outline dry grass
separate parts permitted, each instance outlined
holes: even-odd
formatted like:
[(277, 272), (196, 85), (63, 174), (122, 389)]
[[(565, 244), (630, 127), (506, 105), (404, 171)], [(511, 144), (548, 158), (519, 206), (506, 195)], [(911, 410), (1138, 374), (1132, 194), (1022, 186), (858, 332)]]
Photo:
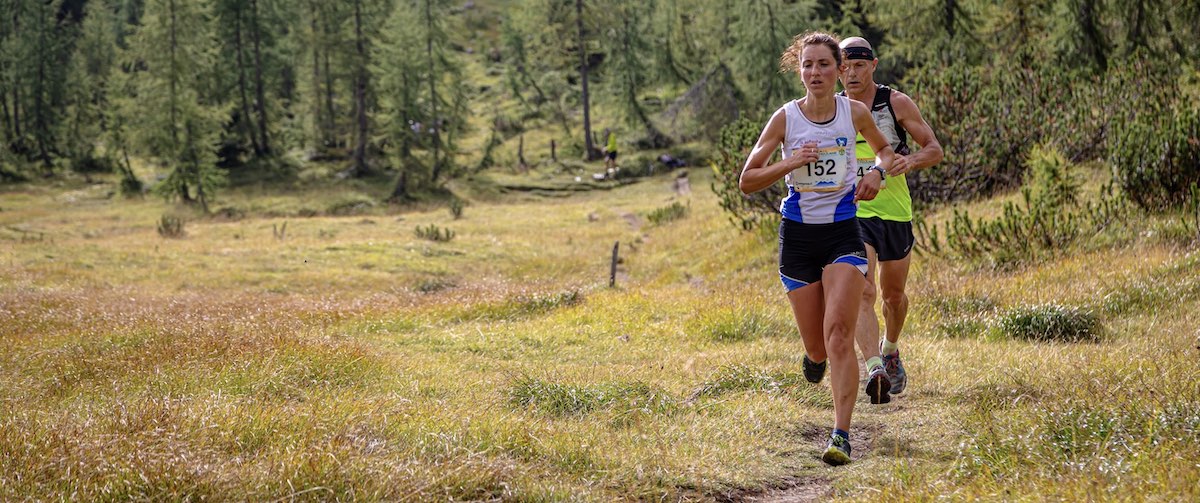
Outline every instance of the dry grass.
[[(832, 481), (829, 491), (841, 498), (958, 499), (1194, 499), (1200, 479), (1200, 375), (1196, 371), (1200, 259), (1179, 242), (1148, 235), (1120, 248), (1069, 253), (1060, 260), (1001, 273), (967, 267), (936, 257), (917, 257), (911, 281), (914, 307), (904, 343), (910, 390), (890, 406), (871, 406), (860, 396), (854, 428), (856, 463), (834, 470), (815, 460), (832, 413), (826, 383), (813, 388), (797, 375), (803, 350), (774, 272), (774, 242), (740, 233), (729, 225), (706, 189), (684, 199), (689, 212), (663, 225), (649, 225), (644, 216), (676, 202), (667, 177), (565, 198), (508, 198), (471, 204), (460, 221), (442, 207), (396, 215), (381, 207), (356, 216), (263, 217), (334, 206), (352, 195), (230, 193), (224, 203), (250, 210), (246, 219), (203, 218), (155, 200), (123, 201), (107, 198), (107, 186), (9, 189), (0, 208), (0, 499), (410, 500), (517, 500), (716, 499), (747, 494), (791, 480)], [(1092, 309), (1104, 331), (1097, 343), (1038, 342), (997, 337), (997, 320), (1014, 307), (1052, 303)], [(185, 238), (163, 239), (155, 224), (168, 211), (187, 216)], [(452, 228), (457, 237), (441, 244), (418, 239), (411, 229), (429, 225)], [(606, 288), (612, 242), (622, 243), (618, 289)], [(272, 232), (286, 220), (286, 236)]]

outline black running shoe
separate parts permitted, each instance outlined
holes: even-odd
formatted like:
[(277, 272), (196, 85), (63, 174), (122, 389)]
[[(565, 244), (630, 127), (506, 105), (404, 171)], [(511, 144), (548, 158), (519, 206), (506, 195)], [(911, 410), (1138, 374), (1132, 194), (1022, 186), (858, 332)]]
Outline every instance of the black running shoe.
[(889, 378), (883, 366), (876, 366), (869, 374), (865, 390), (870, 399), (870, 404), (879, 404), (888, 403), (892, 400), (890, 396), (891, 384)]
[(820, 458), (829, 465), (838, 466), (850, 463), (851, 446), (848, 440), (836, 434), (832, 434), (826, 449)]
[(827, 361), (816, 363), (812, 361), (804, 354), (803, 361), (803, 372), (806, 380), (812, 383), (820, 383), (824, 376), (827, 365)]

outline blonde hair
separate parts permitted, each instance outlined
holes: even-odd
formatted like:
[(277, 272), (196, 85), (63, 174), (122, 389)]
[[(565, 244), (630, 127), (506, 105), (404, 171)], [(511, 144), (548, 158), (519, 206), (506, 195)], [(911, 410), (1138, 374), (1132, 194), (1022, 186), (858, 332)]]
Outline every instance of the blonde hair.
[(842, 52), (839, 45), (840, 41), (837, 36), (826, 32), (811, 31), (796, 36), (789, 47), (783, 53), (780, 60), (780, 72), (792, 72), (800, 69), (802, 51), (805, 47), (813, 45), (824, 45), (830, 49), (838, 66), (842, 65)]

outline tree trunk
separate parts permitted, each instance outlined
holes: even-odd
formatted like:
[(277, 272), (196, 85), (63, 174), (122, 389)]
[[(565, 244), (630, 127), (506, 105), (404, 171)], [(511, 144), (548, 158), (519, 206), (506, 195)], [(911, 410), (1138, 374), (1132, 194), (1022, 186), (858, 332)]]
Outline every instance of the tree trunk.
[[(0, 112), (3, 116), (5, 137), (11, 141), (13, 138), (13, 127), (10, 109), (8, 103), (8, 97), (6, 93), (0, 92)], [(2, 147), (7, 148), (8, 144)], [(1, 73), (4, 69), (0, 69)]]
[(355, 71), (354, 93), (356, 122), (355, 143), (353, 158), (354, 165), (353, 169), (356, 176), (368, 175), (369, 169), (366, 162), (366, 148), (368, 129), (366, 106), (367, 78), (367, 66), (368, 58), (363, 30), (362, 5), (362, 0), (355, 0), (354, 5), (355, 35), (355, 42), (358, 59)]
[(310, 25), (312, 36), (310, 43), (312, 49), (312, 95), (313, 99), (312, 104), (314, 121), (313, 125), (316, 133), (315, 141), (323, 147), (327, 147), (325, 133), (322, 102), (321, 76), (320, 30), (318, 22), (319, 14), (316, 1), (309, 1)]
[[(767, 89), (763, 96), (764, 100), (759, 110), (769, 110), (773, 102), (775, 102), (774, 95), (777, 79), (770, 77), (767, 81)], [(768, 22), (768, 34), (773, 40), (776, 32), (776, 21), (773, 10), (770, 3), (764, 2), (767, 10)]]
[(408, 194), (408, 172), (406, 168), (401, 167), (394, 183), (393, 190), (388, 200), (395, 201), (399, 201), (407, 198)]
[(518, 154), (518, 159), (520, 171), (523, 173), (528, 171), (528, 165), (525, 159), (524, 154), (524, 136), (522, 132), (519, 139)]
[(431, 181), (435, 186), (442, 170), (441, 147), (441, 132), (442, 126), (438, 111), (438, 96), (436, 92), (436, 85), (435, 62), (432, 45), (433, 37), (433, 20), (430, 0), (425, 0), (427, 30), (426, 35), (428, 74), (428, 85), (432, 110), (430, 118), (432, 130), (433, 162)]
[(247, 88), (243, 45), (242, 38), (242, 11), (239, 5), (235, 18), (235, 31), (236, 60), (238, 71), (238, 87), (240, 99), (240, 115), (239, 126), (243, 133), (250, 141), (256, 155), (261, 155), (261, 148), (254, 134), (247, 94)]
[(583, 0), (576, 0), (576, 6), (578, 38), (578, 47), (580, 62), (580, 68), (583, 114), (583, 121), (586, 155), (586, 160), (594, 160), (599, 158), (599, 153), (593, 144), (591, 135), (590, 110), (588, 84), (588, 73), (587, 50), (585, 44), (585, 35), (583, 19)]
[(265, 86), (264, 71), (262, 59), (261, 43), (262, 27), (260, 23), (257, 0), (251, 0), (250, 4), (252, 20), (251, 30), (254, 54), (255, 76), (255, 89), (256, 101), (255, 106), (258, 116), (259, 142), (262, 148), (260, 154), (270, 155), (272, 151), (269, 140), (269, 131), (265, 100)]
[[(168, 7), (170, 13), (169, 20), (169, 52), (172, 70), (169, 75), (169, 105), (170, 131), (172, 142), (172, 149), (177, 148), (178, 139), (176, 127), (177, 123), (177, 89), (176, 74), (173, 70), (176, 68), (175, 57), (177, 46), (176, 33), (177, 35), (176, 13), (174, 0), (169, 0)], [(186, 186), (184, 192), (184, 197), (187, 198)]]
[[(39, 14), (38, 25), (39, 51), (34, 92), (34, 116), (35, 140), (38, 150), (38, 156), (42, 163), (44, 175), (49, 176), (52, 165), (49, 150), (49, 145), (51, 132), (48, 116), (51, 112), (50, 105), (45, 98), (47, 77), (46, 72), (46, 65), (50, 63), (51, 56), (39, 52), (49, 50), (50, 41), (46, 35), (45, 21), (48, 17), (44, 12)], [(44, 10), (48, 5), (44, 2), (41, 4)]]
[(21, 112), (22, 108), (21, 97), (19, 90), (19, 86), (15, 84), (12, 91), (13, 97), (13, 111), (14, 137), (18, 152), (24, 150), (24, 144), (22, 128)]
[(333, 98), (333, 79), (331, 71), (330, 54), (331, 50), (327, 46), (323, 56), (325, 88), (325, 102), (326, 112), (325, 116), (326, 122), (324, 127), (327, 146), (331, 146), (340, 145), (336, 138), (337, 133), (336, 128), (335, 110)]

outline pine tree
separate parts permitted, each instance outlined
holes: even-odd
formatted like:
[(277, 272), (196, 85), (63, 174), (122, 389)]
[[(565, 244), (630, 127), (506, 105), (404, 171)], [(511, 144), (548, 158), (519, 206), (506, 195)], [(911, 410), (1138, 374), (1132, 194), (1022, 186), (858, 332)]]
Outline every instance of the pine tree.
[(646, 136), (645, 143), (652, 148), (662, 148), (669, 145), (669, 139), (659, 131), (650, 119), (639, 98), (640, 93), (650, 81), (650, 71), (645, 62), (653, 60), (648, 37), (654, 6), (652, 2), (609, 0), (602, 5), (609, 27), (605, 30), (603, 40), (607, 56), (604, 68), (608, 93), (614, 98), (618, 108), (622, 111), (628, 124), (641, 130)]
[[(393, 198), (405, 197), (415, 187), (434, 186), (453, 174), (455, 166), (454, 157), (457, 152), (456, 139), (465, 129), (467, 116), (466, 91), (459, 64), (451, 53), (449, 35), (443, 23), (450, 6), (443, 0), (412, 0), (398, 3), (389, 19), (377, 65), (384, 108), (380, 122), (384, 124), (388, 143), (392, 145), (391, 158), (400, 170), (393, 191)], [(425, 160), (420, 162), (415, 153), (418, 149), (423, 152)]]
[(103, 135), (104, 112), (108, 106), (108, 82), (116, 63), (116, 42), (118, 31), (116, 13), (109, 6), (107, 0), (91, 0), (84, 13), (80, 36), (68, 67), (66, 92), (65, 115), (61, 127), (62, 151), (70, 161), (73, 169), (82, 172), (87, 176), (89, 172), (104, 169), (107, 162), (98, 158), (95, 150)]
[(753, 116), (761, 115), (802, 94), (802, 85), (796, 74), (780, 74), (780, 56), (790, 44), (793, 37), (806, 30), (804, 26), (813, 26), (814, 12), (810, 1), (789, 5), (780, 0), (757, 0), (746, 5), (730, 27), (735, 37), (730, 48), (730, 67), (739, 78), (739, 86), (746, 98), (746, 103)]
[(24, 158), (38, 162), (44, 176), (52, 174), (52, 162), (58, 150), (57, 134), (63, 111), (66, 66), (56, 63), (68, 59), (72, 31), (58, 22), (57, 16), (61, 0), (12, 0), (0, 6), (5, 14), (0, 31), (0, 73), (0, 109), (4, 116), (5, 135), (9, 140), (9, 148)]
[(222, 129), (221, 121), (226, 109), (215, 97), (208, 95), (217, 48), (210, 16), (206, 5), (184, 0), (147, 0), (141, 27), (132, 35), (128, 66), (133, 69), (134, 106), (126, 106), (126, 110), (137, 111), (137, 120), (127, 117), (135, 143), (170, 169), (168, 176), (155, 190), (167, 199), (177, 197), (185, 202), (198, 201), (206, 212), (210, 200), (224, 179), (224, 173), (216, 167), (216, 150)]
[(1058, 0), (1055, 5), (1054, 15), (1050, 17), (1050, 22), (1058, 25), (1052, 32), (1053, 46), (1057, 55), (1055, 59), (1061, 65), (1068, 67), (1076, 67), (1095, 73), (1102, 74), (1106, 72), (1111, 51), (1111, 44), (1102, 23), (1104, 5), (1087, 0)]

